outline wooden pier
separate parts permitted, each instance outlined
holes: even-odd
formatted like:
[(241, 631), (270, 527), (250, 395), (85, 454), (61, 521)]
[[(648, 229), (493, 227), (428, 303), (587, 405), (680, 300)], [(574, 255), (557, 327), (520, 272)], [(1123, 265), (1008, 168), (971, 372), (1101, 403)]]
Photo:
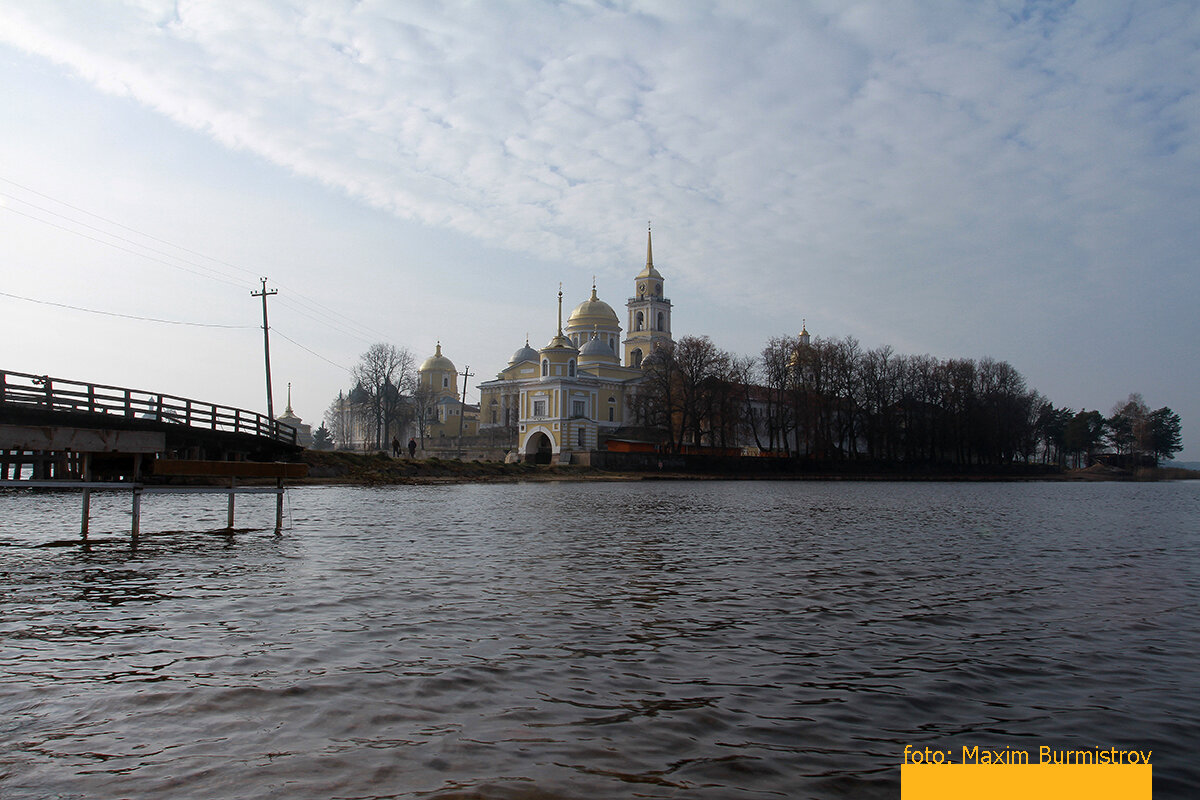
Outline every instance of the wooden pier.
[[(161, 394), (0, 370), (0, 487), (81, 491), (81, 543), (88, 543), (91, 492), (95, 490), (130, 491), (132, 504), (131, 534), (135, 542), (140, 533), (141, 501), (146, 494), (222, 493), (228, 495), (228, 529), (233, 530), (236, 494), (276, 494), (276, 532), (282, 529), (285, 480), (306, 476), (307, 465), (278, 459), (299, 453), (295, 428), (257, 413)], [(238, 484), (247, 481), (274, 480), (273, 486)]]

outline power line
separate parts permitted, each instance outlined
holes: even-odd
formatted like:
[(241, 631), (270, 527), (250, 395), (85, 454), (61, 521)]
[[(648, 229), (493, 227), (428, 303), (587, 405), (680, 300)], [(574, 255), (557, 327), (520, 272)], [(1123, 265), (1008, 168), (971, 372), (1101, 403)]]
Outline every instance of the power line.
[[(0, 197), (5, 197), (45, 214), (94, 232), (101, 238), (6, 205), (0, 207), (50, 227), (192, 274), (236, 286), (242, 285), (231, 275), (90, 224), (6, 192), (0, 192)], [(298, 292), (292, 292), (291, 297), (283, 303), (300, 315), (342, 333), (368, 342), (385, 335)], [(255, 274), (247, 269), (176, 244), (69, 203), (7, 178), (0, 176), (0, 181), (84, 215), (157, 243), (249, 275)], [(251, 325), (228, 325), (172, 320), (106, 311), (1, 292), (1, 296), (33, 303), (87, 313), (139, 321), (195, 327), (234, 329), (250, 329)], [(275, 333), (310, 355), (348, 373), (352, 370), (325, 357), (276, 329)], [(131, 249), (109, 240), (115, 240), (139, 249)], [(190, 270), (182, 263), (196, 268)]]
[[(357, 337), (369, 343), (388, 339), (388, 335), (358, 322), (354, 319), (314, 300), (298, 292), (285, 284), (277, 282), (278, 286), (291, 292), (291, 296), (313, 307), (317, 314), (323, 313), (329, 319), (321, 320), (330, 327)], [(357, 328), (360, 332), (356, 333), (352, 330), (339, 329), (338, 324), (342, 324)], [(297, 308), (294, 304), (286, 302), (284, 304)], [(370, 335), (364, 336), (363, 332)]]
[(325, 357), (294, 340), (281, 332), (278, 327), (274, 327), (273, 330), (276, 335), (286, 340), (313, 356), (320, 359), (333, 366), (352, 374), (352, 370)]
[(195, 271), (147, 254), (121, 246), (113, 242), (104, 240), (32, 215), (7, 206), (0, 206), (8, 211), (28, 218), (104, 245), (163, 264), (167, 266), (199, 276), (208, 278), (232, 285), (241, 287), (241, 285), (232, 281)]
[[(32, 203), (4, 192), (0, 192), (0, 197), (6, 197), (42, 212), (67, 221), (86, 229), (94, 231), (100, 235), (121, 241), (143, 250), (163, 256), (211, 273), (223, 276), (219, 279), (227, 281), (237, 278), (230, 275), (226, 275), (209, 267), (179, 257), (171, 253), (151, 247), (124, 236), (119, 235), (59, 213), (53, 210)], [(54, 224), (32, 215), (25, 214), (25, 216), (45, 224)], [(140, 234), (154, 241), (163, 241), (145, 234)], [(62, 228), (78, 235), (83, 235), (78, 232), (68, 228)], [(168, 262), (161, 262), (179, 269), (184, 269)], [(102, 240), (92, 239), (103, 243), (111, 244)], [(190, 252), (183, 248), (177, 248), (186, 252)], [(111, 223), (125, 228), (117, 223)], [(174, 248), (176, 246), (165, 243)]]
[[(202, 277), (207, 277), (232, 285), (243, 286), (229, 279), (234, 276), (224, 275), (219, 271), (153, 248), (34, 204), (10, 194), (0, 192), (4, 196), (43, 212), (95, 231), (101, 234), (197, 268), (213, 274), (203, 273), (103, 240), (7, 206), (1, 206), (12, 212), (75, 235)], [(288, 290), (295, 300), (310, 307), (309, 311), (321, 316), (309, 318), (319, 323), (369, 342), (378, 339), (387, 339), (387, 335), (371, 328), (277, 281), (277, 286)], [(93, 218), (180, 251), (230, 268), (244, 274), (257, 276), (257, 272), (179, 245), (79, 207), (7, 178), (0, 176), (0, 181)], [(287, 302), (286, 305), (296, 308), (294, 303)], [(345, 326), (360, 331), (355, 332)]]
[[(81, 312), (139, 321), (195, 327), (230, 329), (250, 329), (257, 326), (245, 325), (230, 325), (161, 319), (86, 308), (57, 302), (37, 299), (0, 291), (0, 296), (32, 303), (51, 306)], [(352, 369), (329, 359), (281, 332), (277, 327), (272, 327), (274, 333), (309, 354), (331, 365), (348, 373), (353, 373)]]
[[(252, 271), (234, 264), (225, 262), (186, 248), (110, 219), (103, 216), (71, 204), (4, 177), (0, 175), (0, 180), (30, 193), (107, 223), (149, 239), (179, 250), (231, 268), (250, 275), (255, 275)], [(7, 196), (30, 205), (27, 201), (5, 194)]]
[[(41, 223), (110, 247), (195, 275), (208, 278), (240, 288), (241, 284), (225, 278), (192, 270), (136, 250), (132, 250), (109, 241), (101, 239), (38, 217), (8, 206), (0, 206), (6, 210)], [(324, 320), (310, 313), (302, 306), (292, 303), (284, 303), (295, 311), (317, 323), (326, 325), (335, 330), (360, 339), (367, 342), (371, 342), (373, 338), (347, 328), (331, 317)], [(33, 204), (26, 203), (18, 198), (13, 198), (18, 201), (44, 212), (96, 231), (105, 236), (109, 236), (127, 242), (136, 247), (145, 247), (136, 242), (110, 233)], [(156, 252), (168, 258), (177, 258), (162, 251), (145, 248), (151, 252)], [(215, 272), (193, 262), (183, 261), (208, 272)], [(9, 194), (0, 192), (0, 196), (12, 198)], [(313, 301), (309, 301), (310, 305), (319, 305)]]
[(368, 336), (361, 331), (357, 331), (342, 325), (338, 320), (331, 318), (323, 319), (319, 316), (313, 316), (320, 313), (289, 301), (291, 299), (280, 297), (278, 303), (289, 308), (292, 312), (315, 322), (326, 326), (333, 330), (372, 345), (380, 337)]
[(173, 320), (132, 315), (87, 308), (51, 301), (27, 297), (0, 291), (1, 296), (33, 303), (100, 315), (127, 319), (165, 324), (196, 327), (231, 329), (249, 329), (255, 326), (245, 325), (231, 325)]

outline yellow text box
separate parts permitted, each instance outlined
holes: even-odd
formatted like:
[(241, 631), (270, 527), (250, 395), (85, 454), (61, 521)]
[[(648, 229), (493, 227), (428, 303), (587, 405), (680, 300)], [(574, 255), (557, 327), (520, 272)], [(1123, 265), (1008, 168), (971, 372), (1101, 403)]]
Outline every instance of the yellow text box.
[(1125, 800), (1152, 800), (1152, 765), (1103, 764), (1081, 765), (1030, 764), (1022, 765), (968, 764), (903, 764), (901, 768), (901, 800), (958, 800), (967, 797), (977, 800)]

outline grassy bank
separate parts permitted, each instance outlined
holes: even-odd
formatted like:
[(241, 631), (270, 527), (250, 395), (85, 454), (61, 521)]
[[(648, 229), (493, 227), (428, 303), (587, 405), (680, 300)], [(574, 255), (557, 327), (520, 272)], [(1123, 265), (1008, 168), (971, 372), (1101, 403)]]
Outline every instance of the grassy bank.
[(309, 450), (304, 452), (303, 459), (309, 466), (309, 476), (297, 483), (375, 485), (465, 482), (505, 482), (617, 477), (609, 473), (585, 467), (532, 465), (523, 463), (509, 464), (493, 462), (445, 460), (437, 458), (422, 459), (394, 458), (382, 453), (370, 454)]
[(1134, 470), (1123, 469), (1100, 464), (1088, 468), (1069, 470), (1063, 473), (1063, 479), (1078, 481), (1152, 481), (1187, 480), (1200, 480), (1200, 471), (1171, 467), (1162, 467), (1152, 468), (1140, 467)]

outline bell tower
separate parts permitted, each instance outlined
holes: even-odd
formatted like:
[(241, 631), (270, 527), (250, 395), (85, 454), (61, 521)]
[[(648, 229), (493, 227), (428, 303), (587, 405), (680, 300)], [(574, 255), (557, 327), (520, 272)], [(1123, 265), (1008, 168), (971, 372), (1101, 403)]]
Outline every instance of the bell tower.
[(651, 231), (648, 226), (647, 239), (647, 257), (645, 266), (635, 279), (634, 294), (627, 302), (628, 316), (627, 335), (623, 343), (624, 361), (625, 366), (640, 367), (644, 359), (653, 353), (655, 349), (668, 347), (674, 343), (671, 337), (671, 302), (664, 297), (663, 288), (664, 280), (653, 264)]

